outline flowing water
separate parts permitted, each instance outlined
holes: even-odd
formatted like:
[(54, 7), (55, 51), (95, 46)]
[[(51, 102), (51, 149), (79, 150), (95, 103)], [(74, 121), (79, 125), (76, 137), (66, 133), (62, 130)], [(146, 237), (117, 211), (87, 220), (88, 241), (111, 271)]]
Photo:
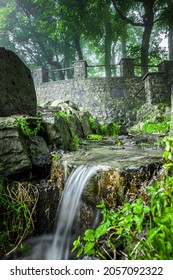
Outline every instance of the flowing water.
[[(42, 241), (42, 245), (36, 247), (32, 254), (31, 252), (30, 258), (34, 258), (37, 254), (37, 259), (58, 260), (64, 260), (69, 258), (71, 247), (71, 234), (74, 221), (77, 210), (80, 204), (81, 197), (84, 190), (91, 178), (96, 172), (100, 170), (105, 170), (109, 167), (99, 166), (80, 166), (73, 171), (67, 180), (62, 195), (58, 208), (56, 226), (54, 235), (44, 242), (44, 237)], [(44, 251), (44, 256), (39, 256), (39, 251), (43, 253)], [(47, 240), (48, 242), (45, 248), (43, 248), (43, 243), (45, 247)]]

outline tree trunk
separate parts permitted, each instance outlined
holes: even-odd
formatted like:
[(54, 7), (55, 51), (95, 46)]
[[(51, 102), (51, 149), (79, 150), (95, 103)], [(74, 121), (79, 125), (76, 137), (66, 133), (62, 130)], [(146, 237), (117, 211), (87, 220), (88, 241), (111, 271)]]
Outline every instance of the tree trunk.
[(111, 70), (110, 66), (111, 58), (111, 46), (112, 42), (111, 35), (112, 30), (111, 25), (110, 23), (106, 23), (105, 26), (105, 32), (106, 30), (105, 39), (105, 71), (106, 77), (111, 77)]
[(171, 27), (169, 27), (168, 42), (169, 57), (169, 60), (173, 61), (173, 28)]
[(83, 60), (83, 55), (82, 50), (80, 44), (80, 38), (78, 34), (75, 34), (74, 39), (74, 44), (77, 54), (79, 60)]
[(143, 17), (144, 29), (142, 40), (141, 51), (141, 74), (142, 76), (146, 74), (148, 71), (148, 59), (149, 53), (150, 39), (154, 23), (154, 12), (153, 10), (154, 0), (144, 0), (143, 2), (145, 13)]
[(141, 75), (144, 76), (148, 71), (148, 62), (149, 50), (150, 38), (152, 30), (152, 27), (154, 26), (146, 26), (143, 33), (141, 49)]
[(127, 50), (126, 46), (127, 40), (124, 38), (121, 39), (122, 55), (122, 58), (127, 58)]

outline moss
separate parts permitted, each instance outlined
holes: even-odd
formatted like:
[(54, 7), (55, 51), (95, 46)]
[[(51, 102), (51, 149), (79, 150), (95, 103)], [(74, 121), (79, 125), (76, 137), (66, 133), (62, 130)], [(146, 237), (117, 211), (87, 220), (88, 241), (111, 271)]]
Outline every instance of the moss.
[(87, 139), (92, 140), (94, 140), (99, 141), (103, 139), (102, 135), (92, 134), (88, 134), (87, 137)]

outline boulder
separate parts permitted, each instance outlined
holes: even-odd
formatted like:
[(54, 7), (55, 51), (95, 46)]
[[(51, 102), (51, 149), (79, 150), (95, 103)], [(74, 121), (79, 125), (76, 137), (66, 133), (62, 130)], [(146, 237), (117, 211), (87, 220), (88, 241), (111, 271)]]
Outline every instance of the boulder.
[(15, 124), (16, 119), (12, 117), (7, 117), (9, 118), (0, 118), (0, 176), (6, 176), (18, 174), (23, 172), (28, 171), (31, 169), (32, 165), (27, 153), (27, 149), (23, 139), (18, 130)]
[(27, 67), (19, 58), (16, 54), (11, 51), (4, 48), (0, 48), (0, 93), (1, 91), (0, 100), (0, 117), (4, 117), (13, 115), (17, 114), (30, 115), (36, 115), (36, 94), (33, 81), (30, 70)]

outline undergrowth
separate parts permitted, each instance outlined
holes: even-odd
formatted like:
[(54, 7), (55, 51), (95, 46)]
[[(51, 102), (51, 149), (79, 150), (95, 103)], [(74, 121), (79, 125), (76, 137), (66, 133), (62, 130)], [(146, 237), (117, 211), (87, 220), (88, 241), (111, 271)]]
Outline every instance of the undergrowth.
[(164, 154), (165, 165), (164, 166), (164, 174), (160, 180), (156, 180), (154, 184), (146, 187), (149, 203), (144, 202), (141, 198), (137, 198), (133, 203), (126, 203), (120, 208), (108, 210), (103, 202), (96, 207), (101, 210), (102, 216), (102, 222), (95, 230), (89, 229), (86, 230), (83, 236), (79, 236), (77, 240), (74, 241), (72, 250), (73, 252), (77, 250), (77, 258), (81, 258), (85, 255), (91, 255), (101, 259), (117, 259), (140, 260), (173, 260), (173, 137), (166, 137), (164, 141), (166, 142), (166, 150)]
[(1, 254), (9, 254), (17, 248), (25, 238), (31, 235), (34, 229), (33, 217), (38, 198), (38, 190), (34, 185), (26, 183), (17, 182), (10, 182), (6, 179), (1, 177), (0, 180), (0, 221), (1, 219), (0, 228), (1, 233), (0, 236), (0, 248)]
[(112, 136), (114, 137), (118, 135), (119, 133), (120, 127), (118, 123), (114, 122), (111, 122), (113, 123), (100, 125), (100, 131), (102, 135), (108, 136)]

